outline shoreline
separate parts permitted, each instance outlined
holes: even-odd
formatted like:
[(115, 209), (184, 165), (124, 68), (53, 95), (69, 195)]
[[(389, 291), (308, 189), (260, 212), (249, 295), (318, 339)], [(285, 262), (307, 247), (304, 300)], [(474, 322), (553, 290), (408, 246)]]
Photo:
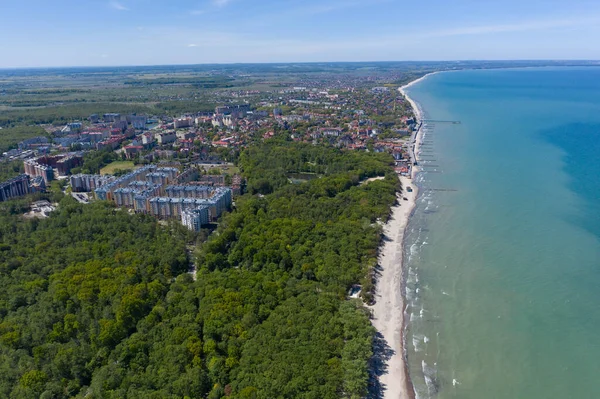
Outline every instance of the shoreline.
[[(384, 356), (384, 372), (378, 378), (383, 391), (381, 397), (392, 399), (414, 399), (416, 395), (411, 381), (408, 367), (405, 340), (406, 321), (405, 280), (404, 244), (407, 228), (410, 218), (414, 211), (418, 194), (418, 187), (412, 182), (419, 169), (418, 165), (412, 165), (409, 177), (399, 176), (402, 186), (402, 192), (397, 194), (397, 202), (391, 209), (391, 214), (390, 218), (384, 227), (384, 241), (380, 249), (379, 265), (381, 269), (377, 279), (375, 297), (375, 304), (371, 307), (373, 314), (372, 323), (382, 337), (386, 346), (384, 351), (390, 355)], [(411, 105), (419, 126), (416, 132), (410, 138), (409, 147), (413, 161), (417, 161), (422, 133), (422, 113), (415, 101), (406, 94), (405, 89), (423, 80), (434, 72), (417, 79), (398, 89)], [(407, 192), (406, 187), (412, 187), (412, 192)]]
[[(434, 72), (428, 73), (427, 74), (403, 86), (398, 89), (400, 93), (404, 96), (411, 105), (417, 119), (417, 123), (422, 123), (422, 116), (421, 111), (417, 104), (411, 97), (407, 95), (406, 90), (410, 87), (424, 80), (428, 77), (437, 74), (442, 73), (442, 71), (438, 71)], [(420, 128), (419, 131), (420, 133)]]

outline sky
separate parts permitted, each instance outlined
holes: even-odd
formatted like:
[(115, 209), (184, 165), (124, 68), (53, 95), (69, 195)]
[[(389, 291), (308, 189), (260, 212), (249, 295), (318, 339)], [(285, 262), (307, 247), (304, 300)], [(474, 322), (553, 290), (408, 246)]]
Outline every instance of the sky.
[(212, 63), (301, 62), (436, 60), (580, 59), (600, 59), (600, 1), (574, 0), (566, 1), (542, 0), (195, 0), (0, 0), (0, 68), (29, 67), (193, 64)]

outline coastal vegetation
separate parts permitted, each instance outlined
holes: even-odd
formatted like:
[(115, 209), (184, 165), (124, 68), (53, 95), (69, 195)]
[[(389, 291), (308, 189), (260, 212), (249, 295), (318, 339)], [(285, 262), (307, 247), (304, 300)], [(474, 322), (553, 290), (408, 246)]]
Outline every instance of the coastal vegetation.
[[(9, 205), (0, 210), (0, 377), (0, 396), (15, 398), (183, 398), (262, 398), (285, 397), (325, 398), (362, 398), (366, 394), (374, 331), (362, 300), (347, 298), (348, 289), (362, 282), (364, 299), (369, 299), (370, 272), (375, 265), (382, 232), (378, 221), (386, 221), (399, 184), (390, 154), (351, 152), (276, 139), (247, 148), (239, 157), (238, 166), (248, 181), (249, 193), (236, 200), (236, 209), (222, 218), (218, 228), (193, 256), (198, 268), (195, 281), (187, 272), (189, 264), (185, 246), (191, 237), (174, 223), (163, 228), (152, 218), (120, 211), (103, 202), (82, 206), (69, 197), (62, 198), (59, 209), (46, 220), (24, 220), (8, 211)], [(302, 173), (319, 176), (293, 185), (287, 176)], [(359, 184), (376, 175), (385, 178)]]

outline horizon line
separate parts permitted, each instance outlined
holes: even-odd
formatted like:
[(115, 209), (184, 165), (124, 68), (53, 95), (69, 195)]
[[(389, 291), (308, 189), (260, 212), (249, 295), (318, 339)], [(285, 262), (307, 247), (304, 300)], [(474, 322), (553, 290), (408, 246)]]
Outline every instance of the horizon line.
[(260, 65), (284, 65), (307, 64), (355, 64), (406, 63), (461, 63), (486, 62), (490, 63), (497, 62), (537, 62), (541, 63), (545, 62), (550, 63), (568, 62), (579, 63), (600, 63), (600, 59), (472, 59), (450, 60), (414, 60), (358, 61), (296, 61), (278, 62), (274, 61), (270, 62), (214, 62), (186, 64), (133, 64), (111, 65), (83, 65), (61, 66), (30, 66), (8, 67), (0, 67), (0, 71), (5, 70), (47, 69), (91, 68), (124, 68), (147, 67), (159, 67), (212, 66), (219, 66)]

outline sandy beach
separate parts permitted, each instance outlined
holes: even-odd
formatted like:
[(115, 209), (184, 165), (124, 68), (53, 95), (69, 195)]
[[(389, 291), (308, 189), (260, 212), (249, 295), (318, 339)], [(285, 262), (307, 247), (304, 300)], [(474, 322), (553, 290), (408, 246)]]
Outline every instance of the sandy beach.
[[(398, 196), (398, 202), (392, 209), (391, 217), (384, 227), (385, 240), (380, 250), (380, 274), (378, 278), (375, 299), (376, 303), (372, 306), (373, 316), (373, 324), (383, 339), (386, 354), (383, 359), (385, 365), (379, 379), (383, 398), (390, 399), (411, 399), (415, 397), (406, 366), (406, 354), (404, 348), (404, 306), (403, 247), (405, 232), (411, 214), (415, 206), (418, 193), (417, 187), (413, 184), (412, 179), (418, 171), (418, 167), (412, 167), (411, 178), (400, 176), (403, 191)], [(422, 119), (420, 110), (415, 102), (406, 95), (405, 89), (429, 76), (429, 74), (400, 88), (399, 91), (407, 98), (414, 110), (418, 121)], [(415, 136), (411, 137), (410, 147), (414, 150), (415, 157), (418, 161), (419, 147), (422, 138), (422, 128)], [(407, 191), (408, 186), (412, 188), (412, 192)]]
[[(376, 303), (372, 307), (374, 317), (373, 324), (386, 341), (386, 352), (390, 354), (386, 358), (387, 371), (379, 379), (383, 392), (383, 398), (404, 399), (412, 398), (410, 384), (406, 370), (403, 345), (404, 300), (402, 291), (403, 285), (403, 270), (402, 265), (404, 233), (411, 213), (414, 207), (417, 193), (416, 188), (408, 177), (400, 177), (404, 192), (398, 195), (398, 204), (393, 207), (391, 217), (384, 228), (385, 240), (380, 252), (380, 261), (381, 273), (378, 277), (377, 288), (375, 298)], [(412, 192), (405, 191), (408, 186), (413, 188)]]
[(418, 121), (421, 121), (422, 119), (421, 111), (415, 102), (407, 95), (406, 90), (408, 88), (422, 81), (428, 77), (436, 74), (441, 72), (433, 72), (428, 74), (427, 74), (422, 77), (411, 82), (399, 88), (399, 91), (404, 95), (411, 105), (416, 115)]

